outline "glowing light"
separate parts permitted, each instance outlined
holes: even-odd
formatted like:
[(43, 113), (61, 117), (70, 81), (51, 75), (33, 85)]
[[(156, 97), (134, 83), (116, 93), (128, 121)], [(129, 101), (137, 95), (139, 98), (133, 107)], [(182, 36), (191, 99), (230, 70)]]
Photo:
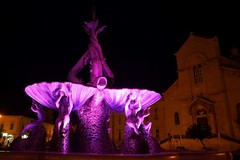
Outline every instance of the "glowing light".
[(216, 155), (220, 156), (225, 155), (225, 153), (217, 153)]
[(27, 139), (28, 137), (29, 136), (25, 134), (20, 137), (23, 139)]
[(7, 136), (6, 137), (8, 136), (8, 133), (4, 132), (2, 134), (3, 137)]
[(173, 159), (178, 157), (177, 156), (169, 156), (169, 159)]

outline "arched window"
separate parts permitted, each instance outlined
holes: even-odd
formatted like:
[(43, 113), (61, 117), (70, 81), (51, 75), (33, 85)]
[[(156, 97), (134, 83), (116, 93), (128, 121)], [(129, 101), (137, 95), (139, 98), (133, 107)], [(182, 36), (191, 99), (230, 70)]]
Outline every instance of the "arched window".
[(177, 111), (174, 115), (175, 121), (175, 125), (179, 125), (180, 123), (179, 113)]
[(203, 79), (202, 74), (202, 65), (200, 64), (196, 65), (194, 65), (193, 68), (194, 76), (194, 80), (195, 84), (201, 83)]

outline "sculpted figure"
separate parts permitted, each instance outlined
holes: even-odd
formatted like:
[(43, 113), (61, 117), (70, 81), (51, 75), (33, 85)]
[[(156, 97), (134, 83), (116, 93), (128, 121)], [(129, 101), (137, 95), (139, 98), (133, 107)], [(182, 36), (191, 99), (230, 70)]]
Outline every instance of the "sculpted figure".
[[(83, 28), (90, 38), (90, 42), (87, 50), (72, 69), (68, 72), (68, 78), (69, 82), (43, 82), (30, 85), (25, 88), (25, 92), (31, 97), (42, 105), (59, 111), (59, 116), (56, 121), (54, 133), (52, 140), (52, 148), (56, 151), (68, 152), (69, 151), (83, 153), (88, 153), (111, 154), (116, 153), (115, 147), (109, 135), (109, 121), (111, 112), (121, 113), (125, 113), (127, 120), (126, 130), (125, 134), (130, 143), (132, 140), (134, 145), (125, 142), (125, 149), (128, 147), (136, 148), (132, 150), (123, 150), (124, 153), (147, 153), (149, 149), (141, 151), (141, 147), (147, 143), (147, 141), (143, 139), (139, 129), (143, 122), (145, 114), (140, 112), (142, 110), (146, 110), (151, 105), (160, 99), (161, 95), (158, 93), (144, 89), (131, 89), (127, 88), (117, 89), (112, 89), (108, 88), (113, 82), (114, 78), (113, 74), (106, 63), (101, 47), (98, 42), (97, 35), (104, 30), (105, 26), (98, 28), (98, 20), (92, 20), (92, 21), (84, 23)], [(71, 111), (77, 113), (77, 126), (70, 144), (69, 148), (69, 131), (70, 115)], [(85, 83), (77, 76), (82, 69), (86, 64), (90, 64), (90, 82)], [(132, 135), (136, 135), (137, 139), (131, 139)], [(59, 144), (54, 147), (54, 144)]]
[[(115, 147), (112, 142), (109, 135), (109, 125), (108, 123), (111, 112), (119, 113), (121, 114), (125, 113), (128, 119), (127, 130), (135, 135), (139, 135), (133, 130), (134, 126), (139, 133), (139, 124), (141, 125), (143, 115), (139, 114), (140, 118), (132, 115), (146, 109), (161, 98), (160, 94), (156, 93), (156, 92), (143, 89), (131, 89), (127, 88), (119, 89), (110, 89), (106, 88), (107, 82), (105, 77), (100, 77), (97, 82), (97, 88), (69, 82), (52, 82), (50, 83), (46, 82), (36, 83), (25, 88), (26, 93), (35, 100), (44, 106), (57, 110), (57, 103), (60, 97), (57, 91), (61, 89), (64, 85), (72, 93), (67, 97), (72, 100), (72, 111), (77, 112), (78, 120), (74, 138), (75, 140), (71, 151), (82, 153), (93, 153), (106, 154), (115, 153)], [(59, 134), (54, 134), (53, 141), (54, 142), (61, 141), (61, 145), (64, 140), (69, 140), (67, 139), (54, 138)], [(56, 121), (56, 127), (65, 125), (61, 121)], [(68, 149), (62, 150), (60, 145), (55, 151), (67, 151)], [(126, 134), (130, 139), (132, 134)], [(64, 105), (67, 110), (69, 105)], [(131, 111), (127, 110), (131, 107)], [(125, 105), (131, 103), (131, 105)], [(66, 124), (66, 130), (68, 128)]]
[[(46, 135), (46, 131), (44, 126), (43, 125), (45, 118), (45, 111), (43, 110), (43, 106), (34, 100), (33, 100), (31, 108), (33, 112), (37, 113), (38, 120), (27, 125), (24, 128), (21, 132), (19, 136), (12, 142), (10, 146), (10, 150), (15, 151), (45, 151)], [(25, 139), (22, 138), (22, 135), (26, 133), (28, 133), (28, 137)]]
[(89, 35), (90, 41), (88, 48), (88, 49), (79, 60), (73, 68), (69, 71), (68, 75), (68, 79), (69, 81), (75, 83), (82, 84), (84, 83), (81, 78), (80, 79), (77, 75), (85, 65), (89, 64), (90, 66), (90, 80), (91, 81), (86, 84), (91, 86), (96, 87), (98, 79), (99, 78), (103, 76), (107, 78), (108, 80), (108, 86), (112, 85), (114, 80), (114, 76), (112, 72), (108, 66), (102, 52), (102, 49), (98, 41), (97, 37), (99, 33), (103, 31), (106, 26), (101, 26), (103, 27), (98, 28), (98, 20), (92, 20), (92, 21), (84, 23), (83, 27), (86, 33)]
[(161, 150), (160, 145), (152, 136), (150, 131), (152, 123), (150, 122), (144, 123), (144, 119), (150, 115), (150, 108), (143, 108), (141, 105), (141, 96), (137, 95), (135, 91), (135, 94), (129, 94), (129, 97), (125, 107), (126, 122), (123, 141), (121, 145), (121, 153), (130, 154), (147, 154), (151, 153), (151, 154), (155, 153), (159, 153)]
[(50, 147), (50, 150), (57, 151), (68, 152), (70, 147), (69, 141), (70, 141), (69, 133), (70, 131), (70, 114), (72, 110), (73, 106), (73, 103), (71, 95), (72, 94), (71, 89), (71, 87), (72, 86), (59, 84), (59, 87), (54, 90), (55, 95), (56, 99), (55, 105), (58, 112), (58, 116), (55, 122), (54, 133), (53, 139), (52, 139)]

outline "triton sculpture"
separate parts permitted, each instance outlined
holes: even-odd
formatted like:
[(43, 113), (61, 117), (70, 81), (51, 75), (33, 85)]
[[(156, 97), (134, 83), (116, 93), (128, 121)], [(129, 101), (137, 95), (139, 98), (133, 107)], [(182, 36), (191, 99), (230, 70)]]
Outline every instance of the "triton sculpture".
[[(151, 123), (144, 124), (144, 118), (150, 115), (149, 107), (161, 98), (161, 94), (145, 89), (133, 89), (127, 88), (117, 89), (109, 88), (113, 82), (114, 78), (113, 74), (107, 64), (103, 55), (101, 47), (98, 42), (97, 35), (104, 30), (105, 26), (99, 27), (98, 29), (98, 20), (94, 19), (92, 21), (84, 23), (83, 28), (90, 38), (88, 49), (79, 60), (75, 66), (69, 71), (68, 78), (68, 82), (45, 82), (37, 83), (27, 86), (25, 89), (26, 94), (32, 98), (39, 106), (43, 106), (58, 111), (58, 117), (55, 123), (55, 127), (51, 143), (55, 145), (50, 146), (50, 151), (87, 153), (107, 154), (120, 153), (131, 154), (154, 153), (160, 152), (160, 145), (152, 137), (150, 133)], [(112, 112), (126, 115), (126, 121), (124, 139), (120, 151), (117, 151), (116, 148), (109, 135), (109, 123), (110, 115)], [(85, 82), (80, 78), (77, 75), (83, 67), (88, 64), (90, 65), (90, 82)], [(70, 113), (77, 112), (77, 129), (73, 132), (70, 128)]]

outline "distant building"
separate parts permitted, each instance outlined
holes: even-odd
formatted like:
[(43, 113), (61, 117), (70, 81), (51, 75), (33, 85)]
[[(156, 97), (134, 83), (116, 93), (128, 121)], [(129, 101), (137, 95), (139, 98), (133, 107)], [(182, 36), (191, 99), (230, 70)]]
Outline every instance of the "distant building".
[(126, 123), (126, 119), (125, 114), (122, 114), (112, 113), (110, 119), (110, 126), (111, 130), (110, 133), (110, 137), (114, 142), (117, 146), (120, 146), (122, 142), (124, 135), (124, 128)]
[[(1, 141), (1, 142), (3, 145), (2, 147), (4, 148), (9, 147), (10, 143), (17, 137), (18, 137), (23, 128), (28, 124), (31, 123), (36, 120), (34, 119), (22, 116), (14, 115), (1, 115), (0, 120), (0, 131), (1, 137), (0, 135)], [(44, 127), (45, 127), (47, 133), (46, 142), (50, 140), (52, 137), (54, 125), (49, 123), (44, 123)]]
[[(209, 139), (204, 139), (205, 146), (214, 150), (222, 151), (225, 150), (236, 150), (240, 148), (240, 126), (236, 121), (240, 122), (240, 63), (232, 59), (235, 57), (227, 58), (221, 56), (217, 37), (207, 37), (196, 35), (192, 33), (176, 54), (178, 79), (162, 94), (162, 99), (161, 99), (151, 107), (151, 114), (147, 119), (152, 122), (151, 134), (160, 142), (162, 148), (169, 149), (176, 149), (183, 148), (197, 150), (201, 150), (203, 147), (199, 140), (193, 140), (186, 137), (186, 131), (190, 124), (199, 124), (208, 123), (212, 129), (213, 137)], [(123, 128), (125, 124), (124, 120), (124, 115), (120, 116), (116, 114), (113, 114), (114, 117), (111, 121), (112, 132), (111, 135), (114, 141), (119, 144), (124, 132)]]

